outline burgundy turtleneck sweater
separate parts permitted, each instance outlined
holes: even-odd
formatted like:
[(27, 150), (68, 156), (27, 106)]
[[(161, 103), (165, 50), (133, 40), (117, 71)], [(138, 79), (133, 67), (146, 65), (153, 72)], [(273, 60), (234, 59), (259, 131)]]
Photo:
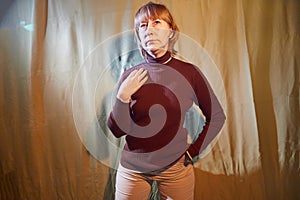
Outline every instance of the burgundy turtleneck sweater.
[[(193, 65), (171, 57), (168, 51), (164, 56), (155, 59), (150, 56), (147, 61), (129, 69), (123, 73), (120, 81), (119, 86), (124, 80), (133, 70), (143, 68), (147, 70), (148, 74), (148, 80), (137, 92), (132, 95), (130, 103), (124, 103), (117, 99), (107, 122), (108, 126), (115, 137), (125, 136), (126, 141), (121, 158), (121, 165), (126, 168), (141, 172), (148, 172), (161, 169), (172, 163), (182, 156), (187, 150), (192, 158), (202, 152), (217, 135), (224, 124), (225, 116), (221, 106), (207, 80), (197, 67)], [(200, 135), (193, 144), (188, 144), (187, 139), (188, 132), (183, 126), (186, 111), (192, 106), (193, 102), (201, 109), (205, 117), (205, 125)]]

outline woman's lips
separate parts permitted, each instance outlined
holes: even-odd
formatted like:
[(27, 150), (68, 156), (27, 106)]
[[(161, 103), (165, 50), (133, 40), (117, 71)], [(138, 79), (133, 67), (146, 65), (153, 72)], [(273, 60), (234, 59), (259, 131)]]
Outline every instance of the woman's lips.
[(157, 42), (159, 40), (151, 39), (147, 41), (146, 44), (146, 45)]

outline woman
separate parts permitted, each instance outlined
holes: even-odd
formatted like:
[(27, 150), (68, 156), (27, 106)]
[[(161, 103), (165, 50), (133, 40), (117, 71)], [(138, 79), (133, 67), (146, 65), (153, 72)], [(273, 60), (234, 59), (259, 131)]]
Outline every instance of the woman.
[[(131, 199), (147, 199), (153, 181), (157, 181), (158, 191), (162, 199), (194, 199), (194, 173), (192, 163), (192, 159), (200, 153), (216, 136), (224, 124), (225, 116), (222, 109), (207, 80), (197, 67), (173, 57), (175, 54), (174, 45), (178, 38), (178, 28), (169, 11), (164, 5), (150, 2), (139, 9), (136, 14), (134, 21), (136, 38), (145, 61), (138, 65), (124, 72), (119, 83), (116, 101), (107, 123), (114, 136), (118, 137), (125, 136), (126, 142), (121, 157), (116, 179), (116, 192), (115, 196), (116, 200)], [(194, 103), (199, 106), (205, 117), (206, 122), (200, 136), (191, 145), (188, 141), (188, 134), (183, 125), (186, 112)]]

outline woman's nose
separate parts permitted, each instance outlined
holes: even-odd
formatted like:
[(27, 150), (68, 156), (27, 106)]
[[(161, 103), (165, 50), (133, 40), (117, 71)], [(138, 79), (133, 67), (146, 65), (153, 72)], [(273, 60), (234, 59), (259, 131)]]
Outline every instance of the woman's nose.
[(149, 21), (147, 24), (147, 26), (145, 30), (145, 33), (148, 34), (152, 34), (153, 30), (154, 30), (154, 26), (152, 22)]
[(147, 29), (152, 28), (154, 28), (154, 24), (151, 20), (147, 22), (149, 23), (146, 25), (148, 25)]

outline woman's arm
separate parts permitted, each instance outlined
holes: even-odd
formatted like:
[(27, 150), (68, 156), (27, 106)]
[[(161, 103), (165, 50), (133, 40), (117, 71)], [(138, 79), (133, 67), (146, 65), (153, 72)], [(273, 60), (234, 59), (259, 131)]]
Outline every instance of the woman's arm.
[(117, 138), (127, 134), (130, 129), (132, 121), (130, 115), (130, 106), (131, 96), (148, 80), (147, 71), (141, 68), (137, 70), (129, 70), (124, 73), (121, 78), (119, 85), (115, 104), (109, 117), (107, 121), (108, 126), (111, 131)]
[(218, 134), (223, 126), (226, 118), (220, 103), (214, 93), (209, 83), (205, 77), (199, 69), (197, 73), (193, 73), (193, 78), (192, 82), (195, 95), (195, 102), (200, 108), (206, 119), (205, 124), (201, 133), (195, 142), (188, 147), (187, 154), (192, 158), (198, 155), (207, 147)]

